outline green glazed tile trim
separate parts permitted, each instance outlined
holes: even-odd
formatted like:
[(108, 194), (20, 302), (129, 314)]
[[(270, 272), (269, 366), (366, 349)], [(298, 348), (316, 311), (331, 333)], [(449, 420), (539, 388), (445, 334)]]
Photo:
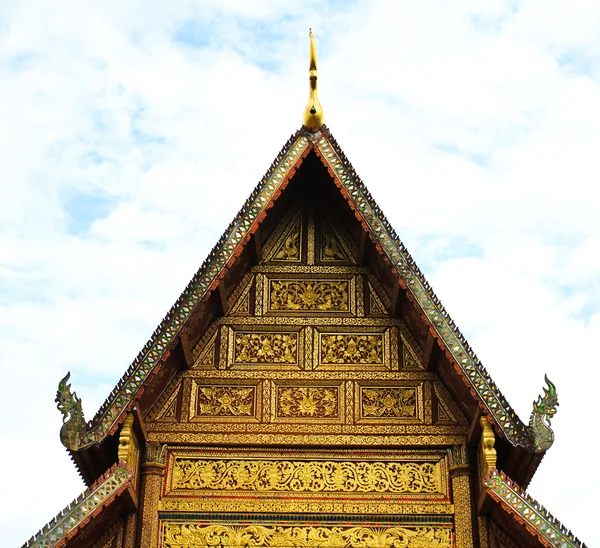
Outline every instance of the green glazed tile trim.
[(115, 465), (92, 486), (85, 491), (68, 506), (64, 509), (21, 548), (52, 548), (72, 531), (81, 525), (83, 521), (101, 511), (104, 504), (120, 491), (126, 487), (132, 476), (131, 472), (122, 465)]

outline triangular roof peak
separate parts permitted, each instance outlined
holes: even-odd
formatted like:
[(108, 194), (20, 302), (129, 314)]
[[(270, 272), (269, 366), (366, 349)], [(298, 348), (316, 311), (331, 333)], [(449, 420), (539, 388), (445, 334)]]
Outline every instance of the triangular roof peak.
[(484, 413), (489, 417), (498, 434), (512, 445), (534, 456), (529, 471), (523, 473), (524, 485), (528, 482), (542, 455), (553, 443), (553, 434), (548, 424), (558, 405), (554, 386), (550, 383), (534, 406), (528, 426), (520, 419), (505, 399), (444, 308), (427, 281), (343, 153), (327, 127), (323, 126), (319, 131), (312, 132), (303, 127), (291, 137), (198, 271), (132, 364), (91, 421), (85, 422), (76, 396), (71, 394), (67, 382), (61, 382), (57, 399), (66, 419), (60, 437), (73, 455), (89, 446), (100, 443), (117, 429), (142, 395), (151, 376), (157, 374), (168, 357), (185, 338), (185, 327), (195, 311), (205, 304), (266, 217), (268, 211), (282, 194), (307, 155), (312, 152), (318, 157), (378, 251), (389, 264), (398, 284), (426, 320), (430, 330)]

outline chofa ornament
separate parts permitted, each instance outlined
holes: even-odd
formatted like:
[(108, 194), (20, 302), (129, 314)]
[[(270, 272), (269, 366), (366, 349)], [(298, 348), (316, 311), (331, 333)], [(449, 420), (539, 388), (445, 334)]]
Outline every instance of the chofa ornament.
[(548, 388), (544, 387), (544, 396), (538, 396), (538, 400), (533, 403), (533, 410), (530, 418), (529, 425), (532, 430), (534, 437), (534, 447), (536, 452), (543, 452), (550, 448), (554, 440), (554, 435), (550, 425), (551, 419), (555, 414), (559, 404), (555, 386), (548, 378), (545, 374), (545, 380)]
[(58, 409), (63, 415), (63, 424), (60, 431), (60, 440), (67, 449), (76, 450), (80, 447), (81, 436), (85, 431), (86, 426), (82, 408), (81, 400), (77, 397), (76, 393), (71, 393), (69, 381), (70, 375), (70, 371), (59, 383), (55, 401)]

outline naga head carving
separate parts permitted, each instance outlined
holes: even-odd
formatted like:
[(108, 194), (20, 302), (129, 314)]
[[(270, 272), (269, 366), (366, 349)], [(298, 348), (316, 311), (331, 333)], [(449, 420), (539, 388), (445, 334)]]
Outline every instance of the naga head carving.
[(70, 375), (69, 371), (66, 376), (59, 382), (57, 393), (55, 400), (58, 409), (63, 415), (63, 423), (65, 423), (76, 411), (81, 410), (81, 400), (77, 397), (76, 393), (71, 393), (71, 386), (68, 382)]
[(76, 393), (72, 393), (68, 381), (70, 377), (70, 371), (59, 383), (57, 394), (55, 400), (58, 410), (63, 414), (63, 424), (61, 428), (60, 435), (61, 442), (69, 449), (74, 450), (79, 448), (81, 434), (85, 432), (85, 422), (83, 413), (81, 400), (77, 397)]
[(539, 396), (537, 401), (533, 403), (534, 413), (544, 417), (549, 425), (552, 417), (556, 412), (559, 404), (555, 385), (548, 379), (547, 375), (545, 375), (545, 380), (548, 388), (544, 387), (544, 396)]

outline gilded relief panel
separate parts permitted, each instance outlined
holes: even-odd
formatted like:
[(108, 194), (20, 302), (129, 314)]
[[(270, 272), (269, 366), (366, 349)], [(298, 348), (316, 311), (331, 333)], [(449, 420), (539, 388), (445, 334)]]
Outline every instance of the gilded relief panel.
[(240, 325), (235, 327), (222, 326), (222, 340), (226, 340), (222, 365), (222, 369), (276, 369), (276, 370), (305, 368), (305, 331), (299, 327), (286, 325), (272, 326), (255, 323), (245, 327)]
[(338, 313), (356, 315), (356, 310), (354, 297), (356, 285), (355, 279), (332, 279), (302, 278), (292, 279), (263, 277), (266, 285), (263, 289), (266, 300), (264, 308), (265, 312), (271, 314), (320, 314), (324, 313), (331, 314)]
[(227, 422), (233, 421), (238, 422), (256, 421), (261, 420), (262, 400), (262, 392), (260, 383), (256, 382), (244, 384), (219, 384), (209, 381), (200, 381), (193, 379), (191, 383), (189, 417), (190, 421), (207, 421), (212, 423), (216, 420)]
[(447, 461), (445, 453), (422, 451), (400, 452), (396, 451), (348, 450), (343, 451), (278, 449), (274, 450), (241, 448), (236, 451), (235, 458), (231, 458), (231, 451), (207, 447), (202, 450), (184, 447), (171, 450), (168, 456), (164, 493), (159, 505), (160, 511), (263, 512), (313, 512), (369, 514), (453, 514), (455, 507), (451, 504)]
[(315, 332), (317, 339), (315, 346), (316, 352), (313, 361), (319, 369), (351, 369), (368, 367), (372, 368), (389, 369), (391, 365), (391, 343), (389, 330), (374, 332), (325, 332), (320, 330)]
[(242, 491), (310, 493), (332, 492), (347, 493), (392, 493), (415, 494), (438, 494), (442, 492), (442, 481), (439, 463), (399, 462), (377, 462), (361, 461), (357, 462), (300, 460), (219, 460), (192, 458), (176, 458), (172, 469), (171, 492), (192, 491), (196, 494), (197, 490), (222, 491)]
[(344, 387), (340, 384), (326, 385), (315, 385), (315, 383), (279, 384), (276, 380), (273, 394), (275, 414), (275, 420), (291, 422), (297, 421), (302, 422), (307, 420), (313, 422), (317, 420), (330, 422), (334, 421), (339, 422), (343, 420), (343, 408), (344, 404), (343, 391)]
[(305, 524), (301, 525), (261, 524), (249, 524), (245, 522), (239, 525), (223, 524), (203, 524), (194, 522), (172, 521), (161, 522), (162, 533), (162, 547), (167, 548), (196, 548), (214, 546), (233, 548), (244, 547), (248, 548), (257, 547), (313, 547), (360, 548), (380, 546), (384, 547), (429, 548), (452, 548), (452, 526), (433, 525), (429, 526), (400, 526), (374, 527), (361, 525), (352, 527), (346, 525), (341, 526)]
[(390, 423), (394, 422), (413, 423), (423, 423), (427, 414), (425, 408), (432, 403), (424, 401), (424, 392), (430, 392), (424, 383), (412, 383), (376, 384), (372, 385), (359, 382), (356, 387), (355, 409), (358, 423)]
[(279, 364), (298, 365), (298, 332), (284, 332), (280, 333), (270, 332), (238, 332), (236, 331), (232, 340), (233, 348), (233, 353), (232, 365), (241, 364)]

